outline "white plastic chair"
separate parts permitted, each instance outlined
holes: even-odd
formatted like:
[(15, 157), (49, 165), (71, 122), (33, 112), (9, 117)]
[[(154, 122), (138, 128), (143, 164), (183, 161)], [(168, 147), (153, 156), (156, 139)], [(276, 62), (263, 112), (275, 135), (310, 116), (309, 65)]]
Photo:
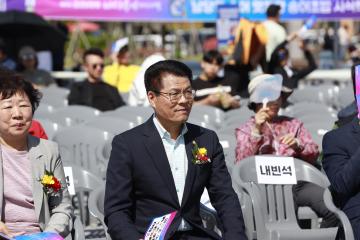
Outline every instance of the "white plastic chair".
[[(75, 191), (78, 201), (78, 208), (80, 212), (80, 217), (84, 225), (86, 225), (90, 222), (88, 206), (88, 200), (85, 196), (98, 187), (103, 185), (103, 180), (96, 175), (78, 165), (64, 162), (64, 167), (71, 167), (72, 169)], [(74, 198), (73, 201), (74, 203)]]
[(107, 240), (111, 240), (110, 236), (107, 232), (107, 227), (104, 221), (104, 206), (105, 188), (105, 184), (103, 184), (97, 188), (90, 193), (88, 203), (89, 211), (91, 215), (101, 222), (101, 224), (105, 232)]
[(189, 118), (192, 119), (198, 119), (205, 122), (205, 123), (209, 123), (213, 125), (217, 128), (219, 128), (223, 122), (225, 118), (224, 111), (218, 108), (212, 106), (204, 105), (193, 105), (192, 108)]
[(230, 135), (231, 134), (225, 134), (220, 133), (218, 136), (220, 142), (223, 148), (225, 159), (226, 165), (229, 171), (230, 174), (234, 166), (234, 162), (236, 158), (235, 153), (236, 143), (236, 139), (234, 134)]
[(139, 125), (143, 123), (148, 120), (154, 112), (152, 108), (148, 107), (135, 107), (125, 106), (123, 107), (117, 108), (116, 110), (112, 111), (108, 111), (103, 113), (102, 116), (110, 117), (118, 119), (123, 119), (121, 120), (132, 122), (136, 124), (137, 125)]
[(119, 134), (128, 130), (138, 125), (134, 123), (129, 121), (112, 117), (111, 117), (100, 116), (96, 118), (91, 120), (84, 123), (84, 125), (100, 129), (111, 133), (115, 135)]
[(62, 125), (67, 127), (72, 126), (88, 121), (97, 117), (101, 114), (99, 110), (86, 106), (76, 105), (72, 105), (70, 106), (69, 106), (57, 109), (50, 116), (49, 114), (47, 118)]
[(46, 134), (47, 135), (49, 140), (52, 140), (56, 133), (63, 129), (63, 128), (64, 127), (59, 124), (47, 119), (43, 119), (37, 118), (35, 120), (39, 121), (44, 129)]
[(38, 118), (47, 119), (49, 115), (51, 115), (55, 112), (56, 108), (54, 106), (41, 102), (37, 109), (36, 109), (34, 114), (34, 118)]
[[(293, 185), (289, 184), (270, 185), (258, 184), (257, 176), (255, 166), (255, 157), (253, 156), (245, 159), (236, 164), (232, 172), (233, 182), (238, 192), (242, 191), (251, 198), (251, 204), (247, 206), (248, 210), (253, 212), (256, 234), (256, 239), (267, 239), (271, 240), (282, 239), (287, 240), (316, 239), (330, 240), (335, 238), (338, 228), (310, 229), (300, 229), (297, 223), (292, 190)], [(326, 176), (311, 165), (301, 160), (294, 159), (297, 180), (311, 182), (327, 189), (330, 184)], [(350, 240), (353, 240), (351, 226), (348, 220), (344, 214), (339, 214), (340, 210), (336, 211), (332, 208), (327, 208), (331, 211), (334, 212), (341, 222)], [(325, 202), (331, 202), (324, 193), (325, 198)]]
[(55, 107), (59, 107), (60, 108), (68, 105), (68, 102), (67, 97), (69, 93), (69, 91), (68, 89), (55, 86), (49, 86), (51, 87), (41, 89), (40, 91), (43, 93), (42, 102), (53, 106)]
[(99, 157), (97, 154), (97, 152), (103, 149), (106, 142), (111, 140), (115, 136), (108, 132), (99, 129), (93, 128), (86, 126), (77, 126), (65, 128), (57, 133), (56, 134), (53, 139), (55, 141), (59, 144), (60, 153), (64, 162), (69, 162), (77, 164), (89, 170), (95, 174), (99, 176), (105, 176), (107, 166), (107, 162), (104, 162), (104, 159)]

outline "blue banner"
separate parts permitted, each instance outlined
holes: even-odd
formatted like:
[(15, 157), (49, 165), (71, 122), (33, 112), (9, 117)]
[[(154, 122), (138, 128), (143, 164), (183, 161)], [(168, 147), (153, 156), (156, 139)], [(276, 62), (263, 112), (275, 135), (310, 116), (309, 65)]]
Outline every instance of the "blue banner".
[(14, 9), (29, 11), (33, 11), (48, 19), (63, 20), (74, 20), (78, 19), (85, 20), (112, 21), (147, 21), (170, 22), (215, 22), (217, 18), (217, 7), (220, 5), (234, 5), (238, 6), (239, 12), (239, 16), (247, 18), (251, 20), (261, 20), (265, 19), (265, 13), (268, 6), (273, 3), (279, 4), (282, 7), (281, 20), (284, 21), (295, 19), (307, 19), (314, 14), (319, 19), (360, 18), (360, 0), (0, 0), (0, 11), (4, 11)]
[(360, 18), (360, 0), (239, 0), (239, 11), (240, 17), (244, 17), (253, 20), (263, 20), (266, 18), (265, 14), (267, 7), (271, 4), (276, 4), (280, 5), (282, 9), (281, 16), (281, 20), (306, 19), (313, 15), (314, 15), (319, 19), (329, 19), (352, 18)]

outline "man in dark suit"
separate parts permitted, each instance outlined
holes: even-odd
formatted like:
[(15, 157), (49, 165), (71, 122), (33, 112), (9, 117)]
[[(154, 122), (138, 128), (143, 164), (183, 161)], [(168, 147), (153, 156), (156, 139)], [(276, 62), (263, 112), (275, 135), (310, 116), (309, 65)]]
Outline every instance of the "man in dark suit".
[[(354, 117), (352, 121), (337, 129), (330, 131), (324, 136), (323, 143), (323, 167), (331, 183), (330, 189), (332, 193), (335, 204), (341, 209), (342, 209), (349, 219), (353, 228), (355, 239), (360, 240), (360, 158), (360, 123), (358, 118)], [(354, 91), (355, 92), (354, 66), (352, 70)]]
[(240, 204), (231, 184), (231, 180), (225, 164), (223, 151), (216, 134), (212, 131), (186, 122), (190, 113), (195, 93), (191, 85), (192, 74), (190, 69), (183, 63), (172, 60), (164, 60), (153, 65), (145, 72), (145, 85), (149, 101), (155, 113), (147, 122), (115, 137), (112, 144), (112, 150), (108, 166), (105, 199), (105, 221), (108, 227), (108, 231), (113, 240), (135, 240), (142, 239), (152, 220), (156, 217), (178, 211), (167, 232), (165, 238), (173, 240), (180, 239), (221, 239), (217, 234), (204, 228), (199, 213), (201, 196), (206, 186), (212, 203), (216, 210), (221, 221), (222, 239), (240, 240), (247, 239), (244, 233), (244, 224)]

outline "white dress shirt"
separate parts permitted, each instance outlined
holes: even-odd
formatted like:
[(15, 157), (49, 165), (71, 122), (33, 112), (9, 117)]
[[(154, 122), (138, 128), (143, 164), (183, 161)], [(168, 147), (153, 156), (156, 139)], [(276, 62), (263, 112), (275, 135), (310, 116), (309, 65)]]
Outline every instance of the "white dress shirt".
[[(170, 134), (160, 123), (154, 115), (153, 121), (158, 132), (162, 140), (169, 163), (174, 181), (179, 202), (181, 204), (184, 192), (185, 183), (188, 167), (188, 160), (185, 146), (184, 135), (188, 130), (185, 123), (183, 126), (182, 130), (180, 134), (176, 140), (172, 139)], [(191, 230), (191, 227), (183, 218), (178, 230), (183, 231)]]

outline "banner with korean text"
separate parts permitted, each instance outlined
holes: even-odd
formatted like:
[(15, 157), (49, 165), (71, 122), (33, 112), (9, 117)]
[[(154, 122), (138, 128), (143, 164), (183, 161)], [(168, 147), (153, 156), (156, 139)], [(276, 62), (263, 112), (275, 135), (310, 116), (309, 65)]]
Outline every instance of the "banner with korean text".
[(48, 19), (59, 20), (129, 21), (147, 21), (170, 22), (216, 22), (217, 18), (217, 8), (221, 5), (234, 5), (238, 6), (239, 16), (247, 18), (251, 20), (261, 20), (265, 19), (265, 12), (268, 6), (273, 3), (281, 5), (282, 9), (281, 19), (284, 21), (295, 19), (306, 19), (313, 15), (320, 19), (360, 18), (360, 0), (0, 0), (0, 11), (4, 11), (14, 9), (26, 11), (35, 12)]
[(239, 0), (239, 9), (240, 17), (244, 17), (253, 20), (264, 20), (266, 17), (266, 11), (267, 7), (271, 4), (276, 4), (280, 5), (282, 9), (281, 16), (281, 20), (302, 19), (306, 19), (314, 15), (319, 19), (328, 19), (355, 18), (360, 18), (360, 0)]

